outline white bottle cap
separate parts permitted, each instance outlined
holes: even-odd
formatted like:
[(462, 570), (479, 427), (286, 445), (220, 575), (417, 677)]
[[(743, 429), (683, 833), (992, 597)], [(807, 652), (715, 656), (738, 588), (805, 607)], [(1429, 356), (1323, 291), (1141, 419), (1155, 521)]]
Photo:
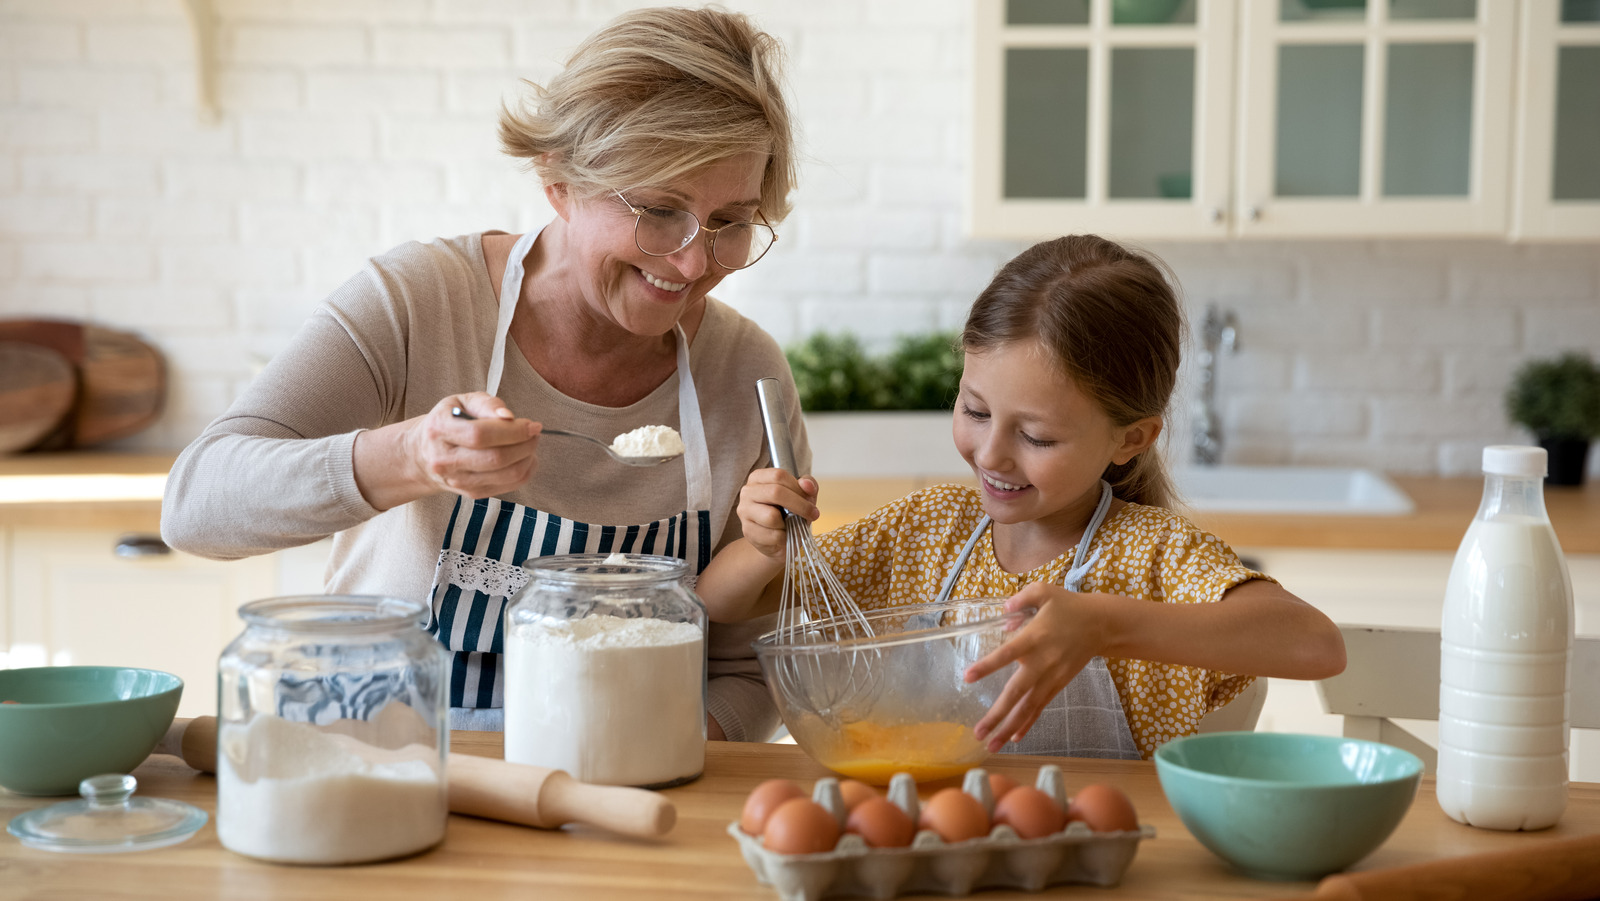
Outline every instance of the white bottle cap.
[(1544, 478), (1547, 472), (1547, 451), (1540, 447), (1510, 445), (1486, 446), (1483, 451), (1482, 466), (1484, 473), (1488, 474), (1532, 478)]

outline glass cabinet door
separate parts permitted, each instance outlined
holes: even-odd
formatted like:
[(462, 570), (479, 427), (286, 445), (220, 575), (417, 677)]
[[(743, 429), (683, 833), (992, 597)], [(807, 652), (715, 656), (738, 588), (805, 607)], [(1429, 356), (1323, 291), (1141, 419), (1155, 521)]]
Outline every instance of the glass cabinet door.
[(1508, 199), (1512, 4), (1499, 0), (1253, 0), (1242, 5), (1239, 128), (1235, 203), (1240, 212), (1238, 234), (1263, 236), (1502, 235), (1506, 232)]
[(1087, 231), (1138, 237), (1224, 238), (1229, 235), (1229, 168), (1235, 0), (977, 0), (970, 228), (977, 237), (1027, 239)]
[(1600, 237), (1600, 0), (1524, 0), (1521, 32), (1522, 42), (1519, 66), (1517, 196), (1512, 234), (1514, 238), (1591, 240)]

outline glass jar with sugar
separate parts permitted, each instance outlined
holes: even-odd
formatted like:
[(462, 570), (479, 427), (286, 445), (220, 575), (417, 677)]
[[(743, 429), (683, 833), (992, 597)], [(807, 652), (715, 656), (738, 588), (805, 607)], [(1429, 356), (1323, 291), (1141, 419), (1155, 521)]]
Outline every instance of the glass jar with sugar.
[(218, 785), (217, 831), (224, 848), (253, 858), (292, 864), (353, 864), (393, 858), (426, 850), (443, 839), (448, 815), (446, 782), (448, 654), (422, 627), (428, 610), (422, 603), (385, 597), (331, 595), (274, 598), (250, 602), (239, 609), (247, 627), (224, 651), (219, 663)]
[(584, 782), (657, 788), (692, 781), (703, 771), (705, 744), (706, 612), (688, 584), (688, 563), (667, 556), (574, 554), (533, 558), (524, 563), (532, 578), (512, 599), (505, 615), (505, 760), (559, 769)]

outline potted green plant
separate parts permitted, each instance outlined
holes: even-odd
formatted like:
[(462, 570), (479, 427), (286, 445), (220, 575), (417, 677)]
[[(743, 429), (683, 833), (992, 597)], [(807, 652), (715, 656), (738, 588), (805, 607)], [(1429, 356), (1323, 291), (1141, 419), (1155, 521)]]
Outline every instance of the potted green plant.
[(855, 335), (818, 333), (785, 349), (804, 410), (808, 412), (895, 410), (951, 410), (958, 389), (963, 364), (955, 333), (937, 332), (900, 337), (889, 354), (870, 356)]
[(950, 435), (952, 410), (959, 387), (963, 358), (954, 331), (901, 336), (887, 353), (871, 354), (854, 334), (817, 333), (785, 349), (796, 384), (814, 457), (814, 474), (821, 476), (947, 476), (966, 472), (966, 465), (955, 450)]
[(1571, 352), (1554, 359), (1534, 360), (1523, 365), (1514, 376), (1506, 397), (1507, 412), (1511, 419), (1534, 433), (1549, 455), (1548, 483), (1556, 485), (1582, 485), (1591, 440), (1600, 435), (1600, 366), (1585, 354)]
[(888, 399), (884, 376), (877, 362), (870, 358), (858, 338), (850, 334), (817, 333), (785, 350), (796, 385), (803, 412), (820, 412), (881, 409)]

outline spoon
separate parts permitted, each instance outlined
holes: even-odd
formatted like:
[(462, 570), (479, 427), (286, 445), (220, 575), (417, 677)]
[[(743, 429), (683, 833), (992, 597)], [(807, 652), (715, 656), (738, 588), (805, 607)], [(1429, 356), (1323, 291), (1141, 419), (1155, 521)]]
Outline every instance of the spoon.
[[(678, 458), (682, 454), (632, 456), (620, 454), (607, 443), (585, 434), (552, 428), (543, 428), (541, 434), (576, 438), (590, 442), (600, 447), (613, 459), (625, 465), (643, 467), (654, 466)], [(460, 406), (452, 406), (452, 415), (457, 418), (472, 420), (477, 419)]]

